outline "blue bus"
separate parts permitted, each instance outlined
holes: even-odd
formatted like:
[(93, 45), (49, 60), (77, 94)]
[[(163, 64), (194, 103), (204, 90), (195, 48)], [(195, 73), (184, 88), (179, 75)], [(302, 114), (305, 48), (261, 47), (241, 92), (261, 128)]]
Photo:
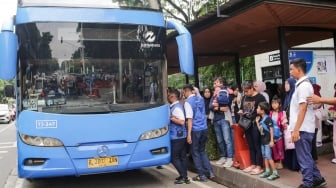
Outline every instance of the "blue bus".
[(171, 29), (175, 30), (181, 73), (192, 75), (194, 70), (191, 35), (180, 23), (165, 20), (158, 0), (71, 0), (19, 0), (15, 19), (5, 23), (0, 34), (0, 79), (16, 79), (15, 87), (17, 112), (16, 124), (17, 128), (18, 177), (30, 179), (63, 176), (73, 176), (122, 171), (166, 164), (170, 162), (170, 142), (168, 132), (169, 108), (166, 102), (167, 74), (166, 47), (166, 32)]

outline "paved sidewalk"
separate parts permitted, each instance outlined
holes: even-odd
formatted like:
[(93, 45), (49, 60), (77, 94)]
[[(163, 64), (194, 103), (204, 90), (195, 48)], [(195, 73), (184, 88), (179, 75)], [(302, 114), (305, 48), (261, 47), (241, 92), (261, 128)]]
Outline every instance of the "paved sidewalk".
[[(229, 168), (224, 168), (220, 166), (216, 165), (214, 161), (211, 161), (216, 176), (215, 181), (224, 185), (231, 188), (294, 188), (299, 186), (302, 182), (302, 177), (300, 172), (291, 171), (287, 169), (283, 169), (279, 170), (280, 178), (276, 180), (272, 181), (265, 179), (259, 178), (258, 175), (252, 175), (245, 173), (241, 170), (237, 169), (233, 167)], [(333, 158), (333, 154), (330, 153), (328, 154), (319, 155), (317, 165), (327, 182), (326, 188), (336, 188), (336, 174), (335, 176), (336, 168), (336, 164), (331, 163), (331, 159)]]

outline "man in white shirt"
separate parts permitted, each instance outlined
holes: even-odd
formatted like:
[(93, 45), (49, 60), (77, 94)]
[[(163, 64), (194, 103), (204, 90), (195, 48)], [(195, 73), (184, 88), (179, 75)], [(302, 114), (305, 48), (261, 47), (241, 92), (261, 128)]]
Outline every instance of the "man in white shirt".
[(307, 97), (313, 95), (313, 88), (311, 83), (306, 75), (306, 64), (305, 60), (301, 59), (296, 59), (290, 62), (290, 74), (293, 78), (297, 80), (296, 84), (296, 88), (293, 94), (290, 105), (290, 115), (289, 130), (292, 131), (292, 140), (295, 144), (295, 149), (298, 161), (303, 178), (303, 184), (300, 185), (299, 188), (310, 188), (321, 187), (326, 185), (326, 181), (321, 175), (320, 171), (316, 166), (311, 154), (312, 146), (312, 141), (314, 136), (315, 128), (315, 117), (313, 107), (313, 105), (307, 103)]

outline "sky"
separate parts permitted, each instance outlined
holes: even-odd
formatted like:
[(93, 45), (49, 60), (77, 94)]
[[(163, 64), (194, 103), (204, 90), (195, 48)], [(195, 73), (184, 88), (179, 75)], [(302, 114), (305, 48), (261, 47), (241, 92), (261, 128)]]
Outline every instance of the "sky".
[(4, 20), (9, 18), (14, 15), (16, 10), (16, 6), (17, 0), (0, 0), (0, 25), (2, 28), (2, 24)]

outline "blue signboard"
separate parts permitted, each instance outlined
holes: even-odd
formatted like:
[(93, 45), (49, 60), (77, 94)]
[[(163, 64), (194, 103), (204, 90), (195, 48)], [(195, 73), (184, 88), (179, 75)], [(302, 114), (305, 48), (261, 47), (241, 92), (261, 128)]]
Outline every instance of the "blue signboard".
[(311, 50), (289, 50), (288, 52), (289, 62), (291, 62), (293, 60), (297, 58), (301, 58), (305, 60), (307, 65), (306, 68), (306, 73), (309, 73), (313, 66), (313, 51)]

